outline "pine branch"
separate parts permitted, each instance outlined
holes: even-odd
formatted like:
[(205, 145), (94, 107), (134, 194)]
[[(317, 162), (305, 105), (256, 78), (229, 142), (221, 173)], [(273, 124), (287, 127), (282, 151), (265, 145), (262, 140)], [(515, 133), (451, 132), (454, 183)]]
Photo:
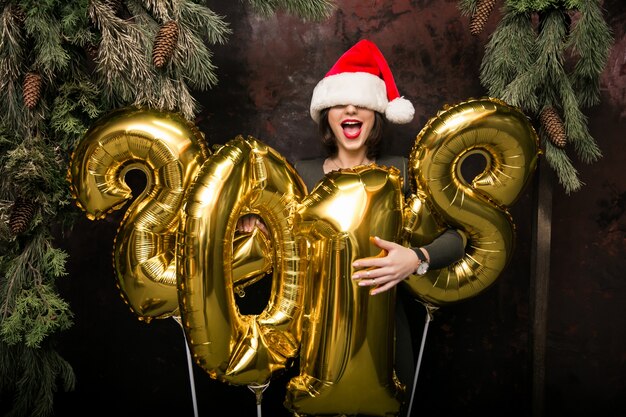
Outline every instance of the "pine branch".
[(477, 9), (478, 0), (459, 0), (458, 7), (460, 11), (463, 16), (471, 16), (475, 14)]
[(223, 19), (223, 17), (216, 14), (211, 10), (188, 0), (181, 0), (175, 12), (174, 18), (185, 28), (207, 42), (213, 44), (224, 44), (227, 40), (232, 31), (227, 23)]
[(530, 23), (530, 16), (526, 14), (519, 14), (508, 11), (504, 15), (501, 22), (495, 30), (485, 48), (485, 53), (481, 66), (480, 78), (481, 82), (488, 90), (490, 96), (500, 98), (508, 103), (530, 111), (536, 111), (538, 107), (538, 100), (536, 94), (537, 83), (533, 65), (535, 61), (536, 54), (535, 49), (536, 36)]
[(56, 72), (61, 71), (67, 67), (69, 63), (69, 56), (63, 46), (63, 38), (61, 32), (61, 25), (50, 8), (44, 7), (40, 2), (40, 7), (27, 9), (25, 26), (28, 36), (34, 40), (34, 47), (32, 52), (35, 57), (33, 67), (37, 69), (47, 78), (52, 78)]
[(567, 194), (577, 191), (584, 185), (579, 179), (577, 171), (572, 164), (565, 151), (554, 146), (545, 138), (544, 133), (540, 131), (540, 135), (545, 152), (545, 156), (546, 160), (556, 173), (559, 182), (563, 187)]
[(600, 7), (597, 0), (589, 0), (580, 3), (580, 18), (571, 31), (568, 44), (579, 57), (571, 77), (571, 82), (576, 93), (581, 106), (587, 107), (600, 103), (600, 76), (607, 62), (613, 41), (611, 31), (603, 17)]
[(24, 125), (23, 120), (24, 115), (23, 110), (21, 79), (22, 75), (25, 71), (24, 60), (25, 62), (25, 50), (23, 46), (25, 42), (19, 22), (12, 8), (7, 6), (4, 9), (0, 18), (0, 119), (10, 128), (16, 130), (22, 130)]
[(569, 140), (574, 146), (579, 158), (585, 163), (591, 163), (597, 161), (602, 155), (602, 154), (595, 140), (588, 131), (587, 119), (580, 109), (576, 94), (567, 76), (564, 73), (561, 78), (553, 80), (560, 88), (561, 98), (561, 102), (563, 110), (565, 127)]
[(506, 0), (507, 5), (513, 10), (518, 13), (523, 13), (536, 11), (537, 12), (542, 12), (551, 9), (557, 9), (561, 7), (562, 0)]
[(249, 4), (255, 12), (263, 16), (270, 16), (278, 11), (283, 10), (291, 14), (298, 16), (304, 20), (320, 21), (331, 16), (335, 6), (334, 1), (328, 0), (248, 0)]
[(157, 21), (161, 22), (165, 22), (173, 19), (173, 9), (174, 7), (173, 2), (160, 0), (141, 0), (142, 3), (146, 9)]
[(104, 95), (108, 109), (126, 105), (135, 102), (138, 94), (142, 91), (136, 87), (154, 78), (154, 74), (150, 67), (146, 58), (146, 46), (148, 42), (136, 26), (115, 16), (109, 7), (97, 0), (93, 0), (90, 4), (89, 11), (91, 19), (101, 33), (101, 40), (96, 61), (98, 78), (104, 90)]

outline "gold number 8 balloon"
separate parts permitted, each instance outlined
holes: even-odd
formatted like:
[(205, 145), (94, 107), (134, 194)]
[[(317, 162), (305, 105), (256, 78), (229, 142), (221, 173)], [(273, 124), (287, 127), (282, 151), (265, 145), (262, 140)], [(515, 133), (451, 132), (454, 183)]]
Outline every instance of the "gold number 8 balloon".
[[(411, 185), (416, 193), (408, 199), (405, 209), (405, 236), (412, 246), (420, 246), (431, 241), (447, 227), (454, 227), (465, 233), (468, 239), (465, 256), (458, 262), (443, 269), (431, 271), (422, 277), (414, 275), (404, 282), (412, 293), (431, 306), (441, 306), (476, 296), (493, 284), (510, 260), (513, 251), (515, 227), (508, 209), (520, 196), (534, 172), (540, 151), (536, 133), (525, 115), (519, 110), (493, 97), (469, 100), (446, 109), (430, 120), (418, 135), (409, 158)], [(486, 163), (483, 171), (470, 182), (465, 179), (461, 171), (462, 164), (473, 155), (481, 155)]]

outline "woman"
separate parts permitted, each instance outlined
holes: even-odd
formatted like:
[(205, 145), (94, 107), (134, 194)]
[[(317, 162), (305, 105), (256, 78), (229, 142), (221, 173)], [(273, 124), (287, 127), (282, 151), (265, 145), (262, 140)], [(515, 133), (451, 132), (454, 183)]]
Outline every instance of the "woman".
[[(310, 109), (311, 116), (318, 125), (322, 141), (327, 151), (327, 157), (299, 161), (294, 165), (310, 192), (328, 172), (375, 163), (382, 166), (394, 166), (401, 171), (405, 189), (407, 185), (407, 158), (398, 156), (383, 156), (380, 151), (385, 123), (408, 123), (413, 119), (414, 109), (411, 103), (399, 95), (391, 72), (381, 52), (372, 41), (361, 40), (342, 55), (336, 63), (314, 89)], [(423, 275), (429, 269), (442, 268), (462, 258), (465, 244), (464, 239), (457, 231), (449, 229), (430, 244), (419, 248), (408, 248), (391, 241), (375, 238), (374, 243), (387, 252), (386, 256), (357, 259), (353, 264), (354, 272), (352, 279), (358, 281), (358, 285), (374, 287), (369, 294), (375, 295), (393, 288), (410, 275), (416, 273)], [(410, 295), (399, 291), (396, 313), (396, 371), (400, 380), (411, 389), (415, 364), (409, 322), (417, 323), (414, 318), (408, 319), (404, 304), (411, 301)], [(245, 216), (239, 223), (239, 231), (250, 232), (255, 226), (265, 230), (265, 226), (257, 216)]]

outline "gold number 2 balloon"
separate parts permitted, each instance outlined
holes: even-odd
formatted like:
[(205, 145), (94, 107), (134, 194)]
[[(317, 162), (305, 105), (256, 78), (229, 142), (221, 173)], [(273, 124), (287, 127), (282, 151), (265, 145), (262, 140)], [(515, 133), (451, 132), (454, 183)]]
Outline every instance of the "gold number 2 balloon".
[(208, 154), (202, 135), (194, 125), (177, 114), (148, 109), (127, 108), (114, 111), (99, 120), (90, 128), (74, 151), (69, 170), (71, 189), (77, 205), (85, 211), (90, 219), (98, 219), (124, 206), (132, 197), (131, 190), (125, 181), (126, 172), (135, 169), (145, 172), (147, 186), (127, 210), (119, 228), (114, 247), (114, 259), (118, 285), (124, 299), (138, 317), (147, 321), (156, 318), (164, 318), (177, 314), (179, 305), (176, 284), (175, 244), (185, 195)]
[[(475, 296), (493, 284), (511, 258), (514, 244), (514, 224), (507, 208), (518, 199), (535, 170), (539, 149), (537, 136), (532, 126), (522, 112), (497, 99), (483, 98), (469, 100), (446, 109), (430, 120), (417, 137), (409, 158), (410, 176), (416, 193), (408, 200), (405, 210), (405, 226), (411, 246), (419, 246), (431, 241), (447, 227), (453, 227), (465, 233), (468, 239), (466, 253), (462, 260), (446, 268), (432, 271), (421, 277), (415, 275), (404, 281), (413, 294), (430, 304), (437, 306), (453, 303)], [(469, 183), (461, 173), (462, 164), (472, 155), (481, 155), (486, 163), (484, 170)]]

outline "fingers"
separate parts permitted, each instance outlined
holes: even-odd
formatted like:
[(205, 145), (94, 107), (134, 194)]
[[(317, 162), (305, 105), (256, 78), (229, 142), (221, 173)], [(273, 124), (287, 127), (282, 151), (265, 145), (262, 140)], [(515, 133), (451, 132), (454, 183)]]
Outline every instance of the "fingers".
[[(370, 291), (370, 295), (375, 295), (386, 291), (394, 287), (400, 280), (395, 279), (391, 276), (386, 274), (381, 274), (381, 270), (379, 268), (378, 270), (362, 271), (354, 275), (352, 279), (358, 279), (358, 286), (363, 287), (370, 286), (368, 287), (373, 287)], [(360, 274), (361, 278), (356, 278), (360, 275), (356, 275)]]
[(372, 238), (371, 237), (370, 241), (377, 246), (382, 249), (387, 250), (387, 251), (392, 249), (398, 245), (397, 243), (385, 240), (376, 236)]
[(255, 228), (259, 228), (263, 233), (268, 234), (268, 230), (266, 225), (258, 215), (254, 214), (247, 214), (239, 218), (235, 229), (241, 232), (248, 233), (252, 232)]

